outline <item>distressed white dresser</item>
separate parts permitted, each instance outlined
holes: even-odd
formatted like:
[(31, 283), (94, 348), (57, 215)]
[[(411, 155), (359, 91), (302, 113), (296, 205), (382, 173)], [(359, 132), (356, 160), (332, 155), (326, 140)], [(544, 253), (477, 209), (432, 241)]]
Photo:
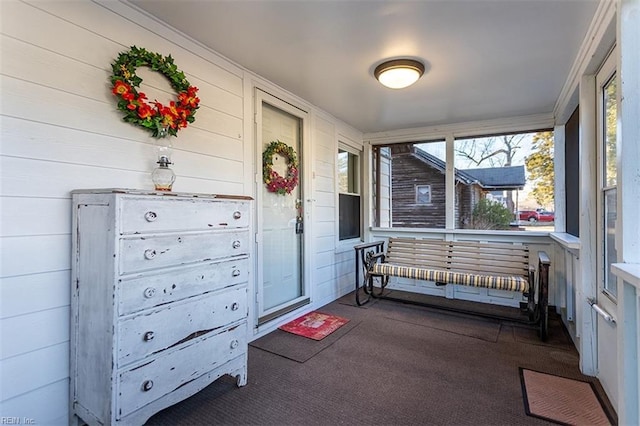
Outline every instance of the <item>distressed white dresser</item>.
[(145, 423), (151, 415), (194, 394), (226, 373), (237, 377), (238, 387), (247, 384), (247, 326), (248, 302), (250, 198), (179, 193), (148, 192), (119, 189), (73, 191), (73, 241), (70, 358), (70, 424), (81, 420), (91, 425), (139, 425)]

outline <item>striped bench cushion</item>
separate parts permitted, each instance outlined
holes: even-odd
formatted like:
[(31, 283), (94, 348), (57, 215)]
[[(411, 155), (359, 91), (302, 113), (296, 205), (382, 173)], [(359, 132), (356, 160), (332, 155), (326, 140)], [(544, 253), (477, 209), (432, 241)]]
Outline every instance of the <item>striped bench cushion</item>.
[(371, 272), (375, 274), (393, 276), (430, 281), (496, 289), (524, 292), (528, 291), (529, 285), (527, 279), (521, 276), (498, 276), (474, 274), (440, 270), (396, 265), (388, 263), (377, 263), (373, 265)]

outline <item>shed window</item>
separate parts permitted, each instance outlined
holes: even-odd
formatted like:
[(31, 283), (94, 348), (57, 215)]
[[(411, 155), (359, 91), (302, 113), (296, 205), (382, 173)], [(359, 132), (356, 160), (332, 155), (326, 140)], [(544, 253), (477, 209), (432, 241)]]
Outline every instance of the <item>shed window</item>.
[(431, 185), (416, 185), (415, 189), (416, 195), (416, 204), (426, 205), (431, 204)]

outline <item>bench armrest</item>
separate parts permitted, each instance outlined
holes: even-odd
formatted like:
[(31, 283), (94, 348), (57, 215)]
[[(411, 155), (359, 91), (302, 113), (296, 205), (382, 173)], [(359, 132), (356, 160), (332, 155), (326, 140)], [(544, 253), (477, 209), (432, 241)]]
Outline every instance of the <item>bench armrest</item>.
[(542, 251), (539, 251), (538, 254), (539, 263), (543, 264), (544, 265), (550, 265), (551, 262), (549, 257), (546, 252)]

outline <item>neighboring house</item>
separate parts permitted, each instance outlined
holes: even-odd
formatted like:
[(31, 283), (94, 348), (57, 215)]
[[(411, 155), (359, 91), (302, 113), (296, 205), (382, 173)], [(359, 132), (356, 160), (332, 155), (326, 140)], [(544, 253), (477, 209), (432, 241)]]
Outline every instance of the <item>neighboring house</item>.
[[(501, 203), (507, 207), (511, 212), (517, 211), (519, 191), (523, 189), (526, 182), (524, 166), (509, 166), (505, 167), (466, 169), (461, 171), (473, 177), (480, 182), (483, 189), (487, 194), (487, 198)], [(515, 190), (515, 201), (513, 196)]]
[[(445, 178), (446, 162), (411, 144), (402, 144), (391, 146), (392, 167), (394, 171), (391, 190), (393, 227), (412, 227), (445, 228)], [(468, 228), (474, 207), (482, 198), (490, 198), (499, 201), (510, 198), (503, 191), (521, 190), (525, 183), (524, 165), (507, 167), (477, 169), (455, 170), (456, 188), (455, 218), (457, 228)]]

